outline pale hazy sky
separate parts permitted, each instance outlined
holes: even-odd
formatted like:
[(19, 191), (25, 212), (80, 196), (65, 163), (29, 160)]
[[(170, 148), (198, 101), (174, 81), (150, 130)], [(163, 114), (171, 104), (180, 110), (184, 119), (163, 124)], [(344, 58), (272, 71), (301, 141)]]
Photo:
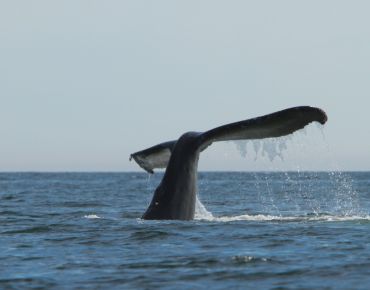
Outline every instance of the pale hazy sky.
[[(318, 150), (306, 150), (293, 144), (285, 153), (294, 157), (302, 169), (370, 170), (370, 1), (218, 1), (214, 0), (158, 1), (95, 1), (91, 0), (35, 1), (0, 0), (0, 171), (96, 170), (111, 171), (140, 170), (137, 165), (128, 161), (129, 154), (164, 141), (175, 139), (184, 132), (191, 130), (203, 131), (225, 123), (237, 121), (297, 105), (321, 106), (330, 118), (324, 130), (325, 142), (315, 135), (299, 138), (298, 143), (313, 140), (320, 145)], [(200, 170), (252, 170), (263, 167), (239, 156), (232, 145), (217, 145), (201, 156)], [(297, 150), (302, 156), (294, 155)]]

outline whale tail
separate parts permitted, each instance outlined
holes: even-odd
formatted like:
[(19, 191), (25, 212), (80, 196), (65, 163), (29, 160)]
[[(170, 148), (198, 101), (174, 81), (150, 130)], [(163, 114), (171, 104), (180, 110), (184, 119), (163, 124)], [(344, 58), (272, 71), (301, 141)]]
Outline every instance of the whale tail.
[[(222, 141), (258, 139), (268, 138), (284, 136), (292, 133), (304, 127), (310, 123), (315, 121), (323, 124), (327, 121), (327, 117), (324, 111), (318, 108), (306, 106), (301, 106), (287, 109), (270, 114), (255, 118), (241, 121), (224, 125), (199, 134), (197, 144), (200, 151), (204, 150), (214, 142)], [(130, 159), (134, 159), (140, 167), (150, 173), (154, 173), (153, 169), (158, 168), (166, 168), (177, 140), (174, 140), (156, 145), (147, 149), (131, 154)]]

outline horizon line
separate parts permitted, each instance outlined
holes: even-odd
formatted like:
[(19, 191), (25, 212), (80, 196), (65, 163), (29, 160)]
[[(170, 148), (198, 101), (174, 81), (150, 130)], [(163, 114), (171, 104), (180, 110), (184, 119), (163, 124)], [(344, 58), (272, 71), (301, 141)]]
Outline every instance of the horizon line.
[[(23, 173), (138, 173), (151, 174), (143, 170), (121, 170), (123, 171), (115, 170), (4, 170), (0, 170), (0, 174)], [(269, 172), (273, 173), (274, 172), (351, 172), (355, 173), (356, 172), (370, 172), (370, 169), (346, 170), (341, 170), (337, 169), (333, 170), (328, 170), (323, 170), (198, 170), (198, 173), (233, 173), (231, 172), (239, 173), (246, 172), (244, 173), (259, 172)], [(166, 170), (157, 170), (153, 174), (158, 173), (164, 173)]]

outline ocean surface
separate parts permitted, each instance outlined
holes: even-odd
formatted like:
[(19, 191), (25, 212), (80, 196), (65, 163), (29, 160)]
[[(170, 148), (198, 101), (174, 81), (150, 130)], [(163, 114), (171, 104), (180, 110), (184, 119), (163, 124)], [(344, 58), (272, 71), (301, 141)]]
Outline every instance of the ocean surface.
[(146, 221), (139, 219), (149, 203), (162, 174), (158, 173), (150, 177), (144, 173), (0, 173), (0, 289), (370, 289), (370, 172), (258, 172), (199, 172), (199, 201), (195, 221)]

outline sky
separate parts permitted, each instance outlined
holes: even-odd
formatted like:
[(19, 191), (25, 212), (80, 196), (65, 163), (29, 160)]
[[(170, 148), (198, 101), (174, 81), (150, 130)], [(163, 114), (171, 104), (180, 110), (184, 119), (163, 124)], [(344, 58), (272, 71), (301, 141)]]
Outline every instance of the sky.
[(296, 137), (283, 154), (288, 161), (265, 162), (263, 158), (243, 157), (231, 142), (213, 145), (201, 155), (200, 170), (267, 170), (292, 166), (304, 170), (370, 170), (370, 5), (369, 1), (314, 0), (310, 1), (221, 1), (213, 0), (123, 1), (67, 0), (61, 1), (39, 0), (0, 0), (0, 171), (135, 171), (141, 168), (128, 160), (129, 154), (162, 142), (176, 139), (186, 131), (204, 131), (220, 125), (262, 115), (293, 106), (308, 105), (319, 107), (327, 112), (329, 119), (323, 130), (315, 128)]

